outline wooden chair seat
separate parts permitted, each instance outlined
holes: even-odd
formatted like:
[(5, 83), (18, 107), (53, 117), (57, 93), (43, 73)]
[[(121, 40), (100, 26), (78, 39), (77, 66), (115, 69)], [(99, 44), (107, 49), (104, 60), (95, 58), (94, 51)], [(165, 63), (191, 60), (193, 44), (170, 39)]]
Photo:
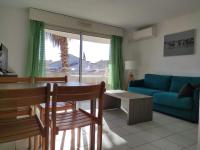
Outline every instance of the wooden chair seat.
[(57, 130), (56, 132), (64, 130), (70, 130), (75, 128), (79, 128), (83, 127), (97, 123), (97, 121), (88, 115), (83, 112), (84, 111), (77, 110), (72, 112), (57, 113), (56, 116), (56, 124)]
[(3, 121), (2, 119), (0, 122), (0, 143), (3, 143), (18, 140), (26, 138), (26, 137), (30, 137), (38, 135), (42, 135), (44, 128), (37, 122), (39, 121), (36, 115), (32, 117), (19, 119), (13, 119), (8, 121), (8, 120)]
[[(74, 106), (74, 104), (70, 102), (60, 102), (58, 103), (57, 104), (57, 111), (67, 110), (68, 109), (72, 109)], [(38, 106), (42, 109), (45, 109), (45, 104), (41, 104)], [(50, 102), (50, 107), (49, 105), (50, 108), (50, 112), (52, 109), (52, 105)]]

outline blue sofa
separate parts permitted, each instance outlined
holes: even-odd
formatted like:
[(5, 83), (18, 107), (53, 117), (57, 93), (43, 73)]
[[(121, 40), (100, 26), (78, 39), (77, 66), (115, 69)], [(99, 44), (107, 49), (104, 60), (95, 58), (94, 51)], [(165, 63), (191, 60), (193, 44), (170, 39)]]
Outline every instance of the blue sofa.
[(178, 98), (178, 94), (180, 90), (184, 85), (188, 83), (195, 84), (200, 84), (200, 77), (194, 77), (174, 76), (162, 75), (150, 74), (146, 74), (144, 79), (140, 80), (131, 81), (129, 84), (128, 91), (131, 92), (138, 93), (146, 95), (153, 96), (153, 109), (156, 111), (160, 112), (180, 118), (186, 120), (193, 122), (198, 122), (199, 108), (199, 88), (195, 89), (191, 97), (184, 97)]

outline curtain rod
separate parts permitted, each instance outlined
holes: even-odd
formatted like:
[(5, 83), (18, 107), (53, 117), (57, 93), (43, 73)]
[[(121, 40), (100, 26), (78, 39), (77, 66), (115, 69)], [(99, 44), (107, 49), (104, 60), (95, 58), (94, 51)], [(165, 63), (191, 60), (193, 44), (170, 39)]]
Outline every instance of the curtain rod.
[(80, 34), (81, 33), (85, 35), (92, 36), (96, 36), (97, 37), (111, 39), (111, 35), (102, 34), (98, 33), (89, 32), (81, 30), (75, 29), (66, 28), (62, 27), (56, 26), (45, 24), (45, 28), (50, 30), (54, 30), (58, 31), (71, 33), (76, 34)]

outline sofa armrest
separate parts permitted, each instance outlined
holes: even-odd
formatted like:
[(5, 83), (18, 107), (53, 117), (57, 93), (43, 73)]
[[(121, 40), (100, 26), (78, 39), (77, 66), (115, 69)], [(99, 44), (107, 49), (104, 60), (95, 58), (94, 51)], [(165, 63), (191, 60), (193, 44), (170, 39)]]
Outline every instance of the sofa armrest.
[(199, 100), (200, 96), (199, 98), (200, 90), (200, 88), (196, 88), (193, 93), (193, 109), (192, 107), (193, 111), (192, 109), (193, 113), (193, 119), (196, 123), (198, 121), (199, 117)]
[(129, 83), (129, 87), (144, 87), (144, 79), (140, 79), (142, 80), (138, 80), (130, 81)]

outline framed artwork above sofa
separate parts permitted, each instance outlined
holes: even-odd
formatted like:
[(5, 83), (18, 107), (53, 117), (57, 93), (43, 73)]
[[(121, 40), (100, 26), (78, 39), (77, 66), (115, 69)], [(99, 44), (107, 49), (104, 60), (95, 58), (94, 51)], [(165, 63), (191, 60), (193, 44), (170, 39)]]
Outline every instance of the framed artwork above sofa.
[(195, 40), (195, 29), (191, 29), (193, 30), (184, 31), (184, 32), (175, 33), (167, 35), (164, 36), (164, 55), (165, 57), (168, 56), (187, 55), (189, 55), (194, 54)]

